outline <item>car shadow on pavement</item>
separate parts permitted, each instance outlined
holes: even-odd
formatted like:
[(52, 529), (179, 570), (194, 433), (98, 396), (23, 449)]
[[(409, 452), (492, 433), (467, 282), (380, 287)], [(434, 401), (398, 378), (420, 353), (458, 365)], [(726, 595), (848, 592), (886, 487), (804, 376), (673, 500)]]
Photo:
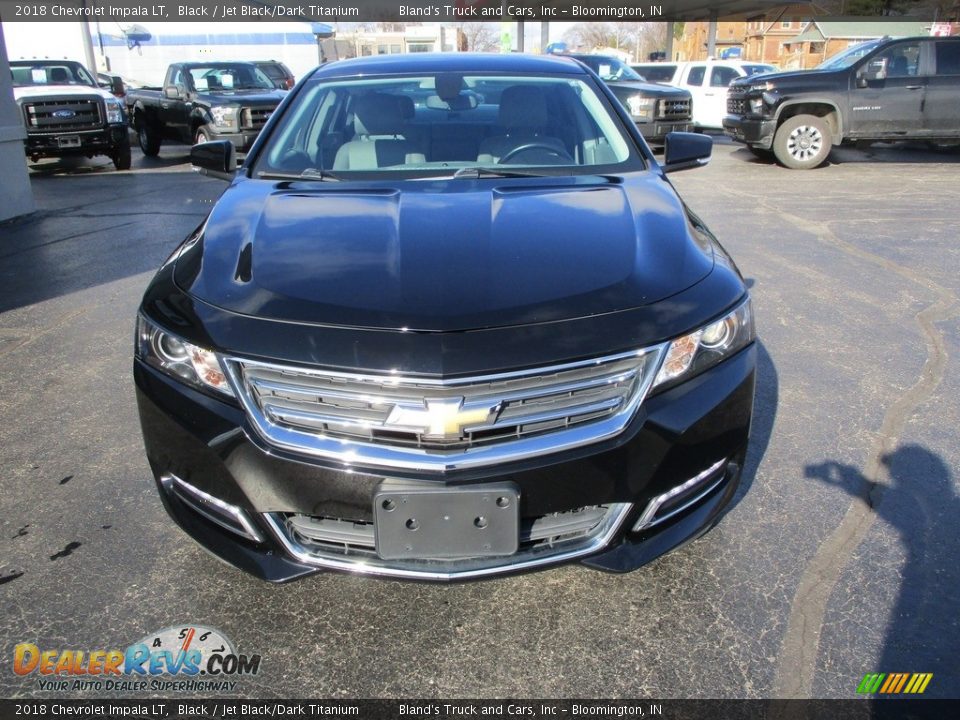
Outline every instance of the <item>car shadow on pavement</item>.
[[(918, 444), (903, 444), (881, 458), (889, 484), (872, 483), (857, 467), (832, 460), (806, 466), (805, 476), (845, 491), (856, 502), (866, 503), (877, 519), (896, 532), (896, 538), (885, 538), (881, 528), (871, 527), (840, 574), (847, 588), (855, 588), (855, 597), (831, 598), (825, 618), (833, 631), (851, 638), (829, 636), (832, 648), (862, 646), (854, 643), (865, 626), (886, 621), (882, 648), (875, 667), (866, 656), (862, 673), (934, 673), (925, 696), (956, 697), (960, 692), (960, 677), (957, 673), (957, 654), (960, 649), (960, 549), (960, 502), (950, 470), (939, 455)], [(896, 566), (900, 566), (897, 596), (888, 617), (876, 616), (875, 607), (885, 607), (883, 600), (869, 602), (890, 589), (884, 578), (888, 578)], [(849, 613), (849, 619), (831, 623), (831, 612), (836, 606), (835, 619)], [(821, 633), (821, 645), (828, 635)], [(863, 675), (852, 680), (855, 686)]]
[(750, 440), (739, 487), (728, 510), (733, 508), (748, 492), (754, 481), (771, 439), (779, 402), (779, 379), (777, 370), (765, 344), (758, 338), (757, 345), (757, 375), (753, 415), (750, 436)]

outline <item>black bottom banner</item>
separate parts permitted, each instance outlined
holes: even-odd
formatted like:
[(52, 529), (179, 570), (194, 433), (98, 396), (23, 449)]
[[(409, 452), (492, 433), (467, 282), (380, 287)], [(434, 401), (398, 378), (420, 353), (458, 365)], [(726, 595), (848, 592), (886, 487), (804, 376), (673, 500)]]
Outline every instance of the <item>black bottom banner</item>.
[(0, 719), (33, 717), (174, 719), (193, 718), (315, 718), (352, 717), (364, 720), (404, 720), (408, 718), (437, 718), (444, 720), (467, 718), (493, 718), (537, 720), (548, 718), (656, 718), (666, 720), (836, 720), (858, 719), (937, 720), (960, 717), (960, 700), (590, 700), (245, 700), (225, 699), (183, 700), (153, 699), (139, 700), (0, 700)]

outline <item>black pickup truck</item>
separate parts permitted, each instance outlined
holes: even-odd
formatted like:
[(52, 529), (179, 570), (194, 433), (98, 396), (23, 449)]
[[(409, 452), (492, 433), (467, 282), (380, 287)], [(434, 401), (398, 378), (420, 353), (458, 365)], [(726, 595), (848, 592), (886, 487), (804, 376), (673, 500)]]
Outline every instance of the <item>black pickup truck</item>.
[[(131, 149), (126, 116), (123, 105), (111, 92), (100, 87), (92, 74), (77, 61), (39, 59), (11, 61), (10, 65), (16, 102), (26, 129), (25, 154), (33, 161), (53, 157), (107, 155), (119, 171), (131, 168)], [(111, 90), (115, 93), (123, 93), (123, 83), (118, 78), (112, 81)]]
[(772, 152), (780, 163), (791, 169), (812, 169), (824, 163), (833, 145), (842, 143), (918, 139), (937, 142), (960, 140), (960, 37), (917, 37), (900, 39), (885, 38), (853, 46), (811, 70), (768, 74), (735, 80), (730, 85), (724, 129), (734, 139), (748, 145), (758, 156)]
[(163, 87), (143, 88), (128, 91), (126, 101), (132, 125), (136, 131), (140, 147), (146, 156), (157, 155), (163, 139), (195, 144), (211, 140), (230, 140), (241, 153), (249, 148), (268, 119), (287, 92), (275, 89), (272, 81), (251, 62), (197, 62), (171, 64), (167, 71)]
[(652, 144), (662, 145), (668, 132), (691, 132), (695, 129), (692, 119), (692, 96), (689, 91), (662, 84), (649, 82), (626, 64), (613, 56), (574, 54), (573, 58), (588, 66), (605, 82), (627, 110), (643, 136)]

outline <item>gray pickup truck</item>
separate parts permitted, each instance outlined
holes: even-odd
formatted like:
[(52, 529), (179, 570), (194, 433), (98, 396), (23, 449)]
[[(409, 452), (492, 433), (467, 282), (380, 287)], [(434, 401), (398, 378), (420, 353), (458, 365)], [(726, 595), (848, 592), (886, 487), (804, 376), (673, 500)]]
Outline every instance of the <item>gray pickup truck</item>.
[(270, 79), (251, 62), (195, 62), (170, 64), (162, 87), (146, 87), (128, 91), (126, 102), (132, 125), (136, 131), (141, 150), (148, 156), (156, 156), (163, 141), (168, 140), (192, 144), (214, 140), (230, 140), (241, 153), (249, 149), (259, 132), (287, 92), (276, 89)]

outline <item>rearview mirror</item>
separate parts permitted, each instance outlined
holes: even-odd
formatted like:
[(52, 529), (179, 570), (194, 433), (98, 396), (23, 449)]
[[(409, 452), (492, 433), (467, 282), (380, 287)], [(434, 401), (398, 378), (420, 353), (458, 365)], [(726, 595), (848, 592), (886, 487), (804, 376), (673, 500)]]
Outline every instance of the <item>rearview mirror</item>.
[(683, 132), (671, 132), (666, 135), (663, 170), (668, 173), (703, 166), (708, 163), (712, 153), (713, 140), (709, 136), (700, 134)]
[(232, 181), (236, 174), (236, 156), (233, 142), (226, 140), (201, 143), (192, 147), (190, 155), (191, 163), (196, 171), (202, 174), (224, 180)]

